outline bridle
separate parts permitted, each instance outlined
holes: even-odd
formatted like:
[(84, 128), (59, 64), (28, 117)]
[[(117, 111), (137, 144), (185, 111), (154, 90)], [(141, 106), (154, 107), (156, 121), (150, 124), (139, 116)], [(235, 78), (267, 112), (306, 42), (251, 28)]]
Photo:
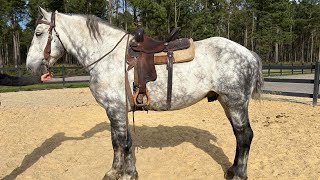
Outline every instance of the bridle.
[(41, 18), (37, 20), (36, 24), (38, 25), (39, 24), (45, 24), (50, 26), (48, 30), (49, 35), (48, 36), (48, 40), (46, 46), (44, 50), (44, 59), (48, 61), (49, 61), (49, 59), (51, 51), (52, 34), (52, 31), (53, 29), (56, 34), (56, 35), (64, 49), (64, 52), (66, 52), (65, 46), (63, 44), (60, 38), (58, 33), (55, 28), (55, 12), (52, 12), (51, 18), (51, 22), (46, 21), (41, 19)]
[[(45, 24), (50, 26), (48, 30), (49, 35), (48, 36), (48, 40), (46, 46), (44, 50), (44, 59), (48, 61), (49, 61), (49, 59), (51, 51), (52, 33), (53, 29), (56, 34), (56, 35), (64, 49), (64, 52), (66, 52), (65, 46), (63, 44), (58, 33), (55, 28), (55, 12), (52, 12), (51, 18), (51, 22), (46, 21), (41, 18), (38, 19), (36, 23), (37, 25), (40, 24)], [(97, 60), (90, 64), (85, 67), (87, 69), (93, 65), (100, 61), (108, 55), (115, 50), (115, 49), (126, 36), (128, 36), (129, 39), (129, 35), (130, 34), (126, 33), (125, 34), (111, 50), (107, 53), (101, 57)], [(127, 41), (128, 43), (128, 40)]]

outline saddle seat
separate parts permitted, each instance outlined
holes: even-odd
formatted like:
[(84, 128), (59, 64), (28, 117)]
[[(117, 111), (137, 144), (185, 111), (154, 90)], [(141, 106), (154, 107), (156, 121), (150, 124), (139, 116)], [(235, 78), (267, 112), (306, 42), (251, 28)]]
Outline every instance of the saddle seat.
[(144, 30), (142, 28), (138, 28), (135, 33), (134, 36), (133, 40), (130, 42), (130, 46), (134, 51), (139, 52), (143, 52), (149, 54), (163, 52), (168, 52), (169, 50), (174, 51), (189, 48), (190, 44), (187, 38), (181, 39), (178, 41), (176, 41), (179, 33), (180, 32), (180, 28), (176, 28), (172, 31), (166, 41), (159, 41), (152, 38), (144, 34)]

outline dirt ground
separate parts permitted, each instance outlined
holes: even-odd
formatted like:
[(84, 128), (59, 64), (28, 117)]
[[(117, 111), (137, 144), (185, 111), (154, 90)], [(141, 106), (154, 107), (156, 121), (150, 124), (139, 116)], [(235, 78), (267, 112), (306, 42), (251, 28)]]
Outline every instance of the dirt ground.
[[(113, 156), (113, 152), (111, 143), (109, 123), (104, 110), (96, 102), (87, 88), (75, 89), (47, 90), (42, 91), (5, 93), (0, 94), (0, 179), (19, 179), (23, 180), (34, 179), (101, 179), (111, 166)], [(233, 161), (235, 150), (235, 139), (230, 125), (219, 103), (208, 103), (204, 100), (193, 106), (182, 110), (171, 112), (142, 112), (136, 113), (135, 131), (133, 137), (137, 161), (136, 164), (140, 179), (223, 179), (224, 171), (230, 166)], [(254, 138), (251, 148), (248, 166), (248, 173), (249, 179), (313, 179), (320, 179), (320, 106), (314, 107), (310, 105), (312, 99), (298, 98), (290, 98), (279, 96), (264, 95), (262, 102), (251, 101), (250, 110), (251, 125), (254, 131)]]

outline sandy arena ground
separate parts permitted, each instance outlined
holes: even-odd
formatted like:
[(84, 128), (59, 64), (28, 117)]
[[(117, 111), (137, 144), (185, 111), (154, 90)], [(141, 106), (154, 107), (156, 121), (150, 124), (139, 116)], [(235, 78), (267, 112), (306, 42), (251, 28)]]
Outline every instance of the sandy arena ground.
[[(0, 179), (19, 179), (23, 180), (34, 179), (69, 179), (101, 179), (111, 166), (113, 155), (110, 134), (109, 123), (104, 110), (96, 102), (87, 88), (68, 89), (27, 92), (4, 93), (0, 94)], [(209, 179), (215, 180), (223, 179), (224, 172), (233, 162), (235, 150), (235, 139), (230, 125), (219, 103), (208, 103), (204, 100), (194, 106), (174, 112), (142, 112), (136, 113), (135, 132), (133, 136), (139, 175), (141, 180), (158, 179)], [(296, 98), (290, 98), (279, 96), (264, 95), (262, 102), (252, 101), (250, 105), (250, 112), (251, 124), (255, 134), (251, 148), (248, 169), (249, 179), (268, 179), (272, 180), (281, 179), (304, 179), (311, 180), (320, 179), (320, 106), (314, 107), (310, 105), (312, 99)]]

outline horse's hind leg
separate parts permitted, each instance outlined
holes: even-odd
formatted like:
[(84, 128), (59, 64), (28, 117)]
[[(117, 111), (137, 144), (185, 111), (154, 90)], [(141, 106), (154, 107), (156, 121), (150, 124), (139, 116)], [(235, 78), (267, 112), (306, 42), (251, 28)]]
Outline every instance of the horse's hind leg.
[(226, 114), (232, 126), (236, 139), (237, 145), (236, 149), (236, 153), (233, 165), (229, 168), (225, 175), (225, 179), (247, 179), (247, 164), (250, 147), (253, 136), (253, 132), (249, 123), (248, 110), (249, 97), (238, 95), (223, 95), (218, 98), (225, 111)]
[(108, 171), (104, 178), (105, 179), (137, 179), (137, 174), (133, 157), (132, 152), (132, 141), (129, 130), (126, 123), (126, 112), (122, 112), (117, 109), (111, 111), (110, 108), (107, 112), (107, 114), (111, 124), (111, 130), (112, 142), (114, 153), (112, 168)]

